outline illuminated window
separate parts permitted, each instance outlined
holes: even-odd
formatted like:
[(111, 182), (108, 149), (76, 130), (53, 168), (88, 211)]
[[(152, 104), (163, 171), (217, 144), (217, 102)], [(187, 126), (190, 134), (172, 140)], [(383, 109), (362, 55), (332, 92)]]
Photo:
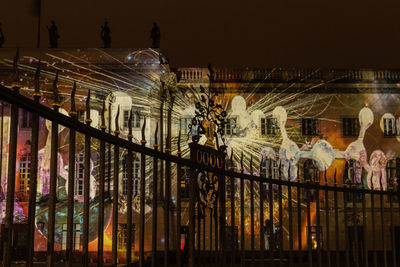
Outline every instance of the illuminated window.
[[(139, 189), (140, 179), (139, 175), (140, 171), (140, 160), (138, 157), (134, 157), (133, 166), (133, 197), (138, 196), (139, 194)], [(127, 162), (127, 157), (126, 155), (122, 163), (122, 193), (125, 197), (126, 196), (128, 191), (128, 183)]]
[[(354, 160), (348, 160), (350, 161), (346, 161), (343, 179), (344, 183), (348, 185), (348, 186), (352, 186), (356, 185), (360, 186), (361, 185), (355, 181), (357, 181), (356, 176), (357, 171), (362, 171), (362, 167), (361, 167), (359, 162)], [(353, 197), (355, 197), (355, 201), (358, 202), (362, 202), (362, 194), (360, 193), (354, 192), (344, 192), (344, 198), (345, 202), (353, 202)]]
[(261, 118), (261, 135), (270, 135), (274, 136), (277, 135), (278, 127), (276, 118)]
[[(80, 249), (81, 239), (81, 225), (79, 224), (74, 224), (73, 227), (73, 250), (78, 250)], [(67, 249), (67, 224), (62, 224), (62, 245), (61, 243), (62, 248), (60, 249), (65, 250)]]
[(303, 135), (314, 136), (319, 134), (318, 127), (318, 119), (310, 118), (304, 118), (306, 119), (302, 119), (302, 133)]
[(30, 169), (31, 165), (30, 158), (30, 153), (24, 154), (26, 155), (21, 156), (19, 166), (19, 178), (20, 176), (19, 183), (19, 190), (22, 192), (27, 192), (29, 188)]
[[(127, 224), (118, 224), (118, 230), (117, 239), (118, 249), (121, 250), (126, 250), (127, 246), (128, 237)], [(134, 249), (135, 239), (135, 224), (132, 224), (132, 236), (131, 234), (132, 242), (132, 249)]]
[(83, 192), (84, 176), (84, 153), (78, 153), (76, 157), (75, 179), (75, 196), (83, 196)]
[(22, 110), (22, 115), (21, 128), (31, 128), (32, 126), (32, 114), (29, 112), (25, 110)]
[(342, 124), (343, 128), (343, 136), (358, 136), (359, 134), (360, 127), (359, 126), (359, 122), (358, 118), (343, 118)]
[(395, 118), (384, 118), (383, 121), (384, 135), (387, 136), (394, 136), (396, 135), (398, 131), (397, 130), (397, 122)]
[(237, 133), (237, 118), (228, 118), (224, 120), (224, 134), (227, 135), (236, 135)]

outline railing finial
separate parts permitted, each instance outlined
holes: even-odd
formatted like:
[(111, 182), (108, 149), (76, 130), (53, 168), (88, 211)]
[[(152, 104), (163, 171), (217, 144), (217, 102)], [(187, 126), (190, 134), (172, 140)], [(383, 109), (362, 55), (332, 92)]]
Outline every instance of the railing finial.
[(37, 68), (36, 69), (34, 83), (35, 81), (35, 90), (33, 96), (35, 97), (39, 97), (41, 96), (40, 91), (40, 80), (41, 64), (41, 60), (39, 59)]
[(244, 157), (243, 152), (242, 150), (240, 161), (241, 169), (241, 171), (242, 173), (244, 168), (243, 167), (243, 155)]
[(253, 157), (251, 153), (250, 156), (250, 173), (253, 174)]
[(132, 123), (133, 115), (133, 111), (131, 108), (129, 117), (128, 122), (128, 139), (131, 140), (132, 140), (133, 137), (132, 132)]
[(90, 117), (90, 103), (91, 91), (89, 88), (86, 100), (86, 117), (85, 121), (87, 125), (91, 125), (90, 124), (92, 121)]
[(146, 119), (144, 116), (144, 120), (141, 132), (142, 134), (142, 139), (141, 141), (142, 145), (145, 145), (146, 143), (145, 131), (146, 125)]
[[(181, 126), (180, 124), (179, 130), (177, 144), (178, 151), (178, 155), (180, 155), (182, 153), (181, 148), (180, 141), (181, 143)], [(158, 126), (158, 121), (157, 123), (157, 128)]]
[(101, 119), (101, 127), (99, 127), (103, 130), (101, 131), (105, 131), (105, 130), (107, 127), (105, 121), (105, 99), (103, 99), (102, 104)]
[(117, 135), (120, 133), (119, 128), (119, 119), (120, 107), (118, 104), (117, 113), (115, 119), (115, 128), (114, 132), (116, 136)]
[(76, 87), (76, 82), (74, 82), (73, 87), (71, 93), (71, 97), (70, 95), (71, 101), (70, 99), (71, 103), (70, 112), (71, 117), (77, 114), (76, 109), (75, 101)]
[(336, 174), (337, 171), (335, 167), (334, 176), (334, 185), (336, 186), (337, 185)]
[(60, 96), (59, 94), (57, 85), (58, 81), (58, 76), (59, 74), (57, 69), (56, 73), (53, 83), (53, 98), (54, 96), (53, 106), (60, 106), (61, 101)]

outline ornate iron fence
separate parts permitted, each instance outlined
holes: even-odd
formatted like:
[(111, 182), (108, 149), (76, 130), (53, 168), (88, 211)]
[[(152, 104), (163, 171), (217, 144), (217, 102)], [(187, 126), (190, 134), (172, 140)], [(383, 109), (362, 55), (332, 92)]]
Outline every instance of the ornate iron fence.
[[(127, 240), (125, 249), (127, 265), (140, 264), (189, 266), (214, 264), (231, 265), (311, 266), (316, 265), (339, 266), (343, 264), (359, 266), (395, 266), (399, 265), (400, 216), (398, 192), (393, 190), (370, 190), (363, 184), (359, 187), (340, 186), (335, 172), (332, 183), (328, 183), (326, 172), (321, 175), (321, 181), (292, 182), (283, 179), (278, 166), (276, 178), (272, 176), (272, 171), (259, 170), (257, 176), (250, 159), (249, 174), (245, 174), (242, 160), (238, 171), (234, 166), (232, 156), (229, 160), (211, 149), (196, 145), (191, 146), (191, 159), (182, 158), (179, 135), (177, 155), (171, 155), (171, 133), (169, 129), (164, 153), (157, 142), (152, 148), (146, 146), (145, 121), (142, 130), (141, 144), (132, 143), (132, 113), (129, 122), (128, 140), (119, 137), (118, 112), (115, 121), (115, 129), (113, 134), (106, 132), (105, 109), (103, 105), (100, 129), (91, 128), (90, 105), (90, 91), (86, 101), (86, 119), (84, 124), (77, 120), (73, 90), (71, 98), (70, 117), (59, 113), (60, 101), (55, 90), (52, 109), (40, 104), (40, 92), (36, 90), (32, 99), (20, 94), (18, 86), (11, 89), (1, 86), (0, 99), (9, 109), (9, 130), (5, 225), (2, 232), (3, 256), (3, 265), (9, 267), (17, 257), (15, 234), (17, 226), (14, 222), (19, 113), (26, 110), (32, 114), (30, 153), (31, 164), (27, 224), (26, 266), (33, 266), (35, 253), (34, 249), (37, 208), (38, 202), (46, 202), (48, 206), (46, 261), (49, 267), (60, 261), (56, 252), (64, 249), (56, 248), (58, 195), (57, 188), (61, 185), (58, 178), (59, 150), (58, 130), (61, 126), (69, 129), (68, 156), (68, 178), (66, 244), (64, 257), (66, 266), (71, 266), (74, 262), (74, 221), (77, 204), (74, 198), (74, 193), (77, 135), (84, 134), (83, 204), (79, 215), (82, 219), (82, 244), (81, 253), (83, 267), (93, 262), (102, 267), (104, 260), (105, 202), (112, 202), (112, 218), (111, 263), (115, 265), (121, 263), (118, 242), (120, 149), (127, 151), (127, 205), (126, 226)], [(40, 117), (50, 121), (51, 142), (49, 184), (48, 198), (37, 200), (38, 165), (39, 123)], [(133, 231), (133, 168), (134, 154), (140, 154), (140, 185), (138, 223), (138, 249), (135, 260), (132, 254), (134, 236)], [(92, 139), (98, 141), (98, 195), (95, 205), (90, 196)], [(90, 235), (93, 222), (97, 225), (97, 249), (95, 254), (89, 254)], [(145, 161), (152, 163), (151, 194), (147, 193)], [(177, 168), (175, 195), (171, 191), (175, 177), (171, 170), (174, 164)], [(160, 223), (158, 207), (163, 208), (164, 222)], [(163, 249), (159, 244), (161, 224), (163, 228)], [(154, 140), (160, 140), (157, 127)], [(164, 170), (160, 162), (165, 163), (165, 175), (158, 170)], [(146, 206), (151, 206), (151, 216), (146, 211)], [(245, 193), (245, 184), (249, 185), (250, 191)], [(185, 169), (190, 168), (190, 174), (187, 178)], [(186, 178), (189, 184), (182, 186)], [(146, 222), (151, 219), (151, 228)], [(160, 185), (164, 187), (158, 195)]]

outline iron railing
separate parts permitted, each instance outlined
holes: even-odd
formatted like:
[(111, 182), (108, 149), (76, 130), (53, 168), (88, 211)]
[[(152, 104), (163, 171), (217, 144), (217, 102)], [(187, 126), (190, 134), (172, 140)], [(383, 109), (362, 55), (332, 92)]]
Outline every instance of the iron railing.
[[(165, 148), (156, 141), (152, 149), (146, 146), (145, 121), (142, 130), (141, 144), (132, 143), (131, 115), (129, 126), (128, 140), (119, 137), (118, 114), (114, 133), (106, 132), (105, 109), (103, 104), (100, 130), (90, 126), (90, 91), (86, 103), (87, 114), (85, 124), (77, 121), (73, 90), (69, 117), (58, 112), (60, 105), (56, 92), (52, 109), (40, 104), (40, 92), (36, 91), (32, 99), (20, 94), (18, 86), (12, 89), (0, 86), (0, 100), (10, 111), (8, 153), (6, 213), (3, 240), (3, 265), (9, 267), (16, 258), (15, 244), (13, 238), (15, 189), (19, 115), (20, 109), (32, 113), (31, 165), (29, 198), (28, 229), (26, 266), (34, 266), (34, 240), (37, 197), (39, 125), (39, 117), (51, 121), (50, 189), (48, 196), (48, 226), (46, 258), (47, 266), (51, 267), (60, 260), (55, 250), (56, 218), (58, 177), (58, 129), (60, 125), (69, 129), (68, 161), (67, 234), (65, 257), (66, 266), (72, 266), (76, 252), (73, 248), (74, 228), (74, 193), (76, 137), (78, 133), (84, 135), (84, 181), (82, 217), (83, 221), (81, 261), (84, 267), (95, 261), (99, 267), (103, 265), (105, 201), (109, 201), (106, 192), (113, 192), (112, 200), (112, 265), (119, 264), (118, 242), (119, 196), (118, 191), (120, 150), (127, 150), (127, 174), (128, 178), (126, 264), (144, 266), (147, 262), (153, 266), (164, 265), (188, 266), (215, 264), (238, 266), (256, 265), (285, 266), (340, 266), (353, 264), (357, 266), (399, 266), (400, 213), (399, 206), (400, 194), (392, 188), (388, 190), (368, 190), (364, 184), (358, 186), (342, 186), (335, 174), (329, 178), (325, 171), (320, 182), (283, 180), (278, 166), (277, 180), (270, 174), (267, 178), (260, 167), (256, 176), (252, 158), (246, 175), (243, 164), (243, 154), (237, 169), (232, 157), (226, 158), (211, 149), (196, 145), (191, 146), (191, 159), (182, 158), (179, 135), (177, 155), (171, 155), (171, 131), (168, 127)], [(90, 212), (92, 204), (90, 198), (90, 161), (92, 152), (91, 139), (99, 140), (98, 197), (97, 232), (97, 253), (89, 254)], [(141, 154), (140, 187), (137, 262), (132, 257), (133, 236), (132, 229), (133, 154)], [(204, 191), (216, 195), (215, 199), (206, 205), (202, 196), (200, 174), (213, 180), (214, 188)], [(181, 167), (191, 167), (188, 202), (181, 198), (183, 173)], [(145, 161), (153, 163), (151, 181), (153, 194), (147, 193)], [(159, 254), (160, 229), (163, 224), (164, 254)], [(172, 172), (173, 164), (177, 167), (176, 190), (172, 192), (175, 176)], [(158, 206), (163, 208), (164, 221), (160, 224)], [(151, 217), (146, 212), (146, 206), (152, 206)], [(154, 140), (160, 140), (158, 133), (157, 127)], [(151, 221), (151, 227), (146, 227), (149, 217)], [(170, 122), (171, 116), (170, 110), (166, 119)], [(146, 247), (147, 239), (152, 244)]]

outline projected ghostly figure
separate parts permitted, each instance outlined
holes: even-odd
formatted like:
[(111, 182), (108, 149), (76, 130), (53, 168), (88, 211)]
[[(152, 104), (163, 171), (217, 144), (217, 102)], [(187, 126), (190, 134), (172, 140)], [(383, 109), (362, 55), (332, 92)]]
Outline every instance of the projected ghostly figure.
[[(282, 142), (279, 151), (279, 156), (281, 163), (283, 167), (283, 174), (285, 178), (294, 181), (297, 177), (297, 164), (300, 158), (300, 150), (295, 142), (290, 139), (287, 135), (286, 129), (285, 127), (287, 119), (287, 111), (281, 106), (277, 106), (273, 111), (272, 115), (277, 121), (278, 126), (280, 129), (282, 136)], [(289, 167), (290, 169), (290, 178), (289, 175)]]
[(379, 150), (375, 150), (370, 156), (368, 173), (367, 178), (367, 183), (369, 188), (372, 189), (371, 188), (375, 190), (380, 190), (382, 184), (382, 189), (385, 190), (387, 189), (386, 165), (386, 157), (383, 151)]

